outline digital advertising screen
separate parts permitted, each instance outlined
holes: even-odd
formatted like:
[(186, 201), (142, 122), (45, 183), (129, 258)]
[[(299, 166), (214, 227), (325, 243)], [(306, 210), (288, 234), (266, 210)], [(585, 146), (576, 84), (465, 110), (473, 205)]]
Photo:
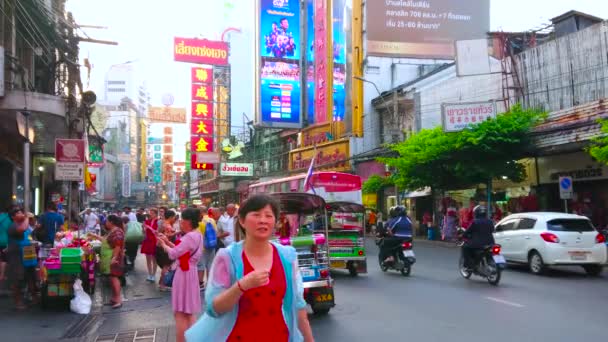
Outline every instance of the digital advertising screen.
[(280, 128), (296, 128), (301, 127), (301, 95), (300, 60), (301, 54), (300, 49), (301, 45), (300, 22), (300, 0), (260, 0), (260, 55), (260, 124), (271, 127)]
[(300, 97), (301, 93), (300, 84), (300, 72), (299, 61), (287, 61), (267, 58), (262, 60), (261, 85), (261, 99), (262, 121), (267, 123), (272, 122), (298, 124), (300, 123)]

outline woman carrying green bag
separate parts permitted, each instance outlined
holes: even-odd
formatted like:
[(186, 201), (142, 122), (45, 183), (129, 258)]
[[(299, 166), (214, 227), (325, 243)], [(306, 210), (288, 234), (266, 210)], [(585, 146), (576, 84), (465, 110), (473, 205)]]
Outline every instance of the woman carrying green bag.
[(126, 237), (125, 235), (126, 243), (125, 245), (128, 262), (127, 268), (128, 267), (130, 271), (134, 269), (135, 261), (138, 252), (139, 246), (145, 237), (141, 223), (134, 221), (130, 221), (129, 216), (123, 216), (122, 219), (125, 224), (127, 228)]

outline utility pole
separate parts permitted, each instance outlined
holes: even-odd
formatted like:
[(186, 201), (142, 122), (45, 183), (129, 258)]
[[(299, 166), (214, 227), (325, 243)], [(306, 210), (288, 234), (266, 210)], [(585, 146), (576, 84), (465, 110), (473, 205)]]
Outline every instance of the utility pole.
[(30, 208), (31, 198), (31, 164), (30, 143), (29, 124), (29, 120), (30, 112), (25, 110), (21, 112), (25, 118), (25, 142), (23, 148), (23, 154), (24, 166), (23, 170), (24, 174), (24, 203), (23, 208), (25, 212), (29, 212)]

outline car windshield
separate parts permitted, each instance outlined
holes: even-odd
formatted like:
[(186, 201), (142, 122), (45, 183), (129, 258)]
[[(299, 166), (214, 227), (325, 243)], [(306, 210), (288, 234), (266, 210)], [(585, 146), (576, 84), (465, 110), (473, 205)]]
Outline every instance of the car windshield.
[(583, 219), (555, 219), (547, 222), (548, 230), (552, 231), (573, 232), (589, 232), (595, 230), (590, 221)]

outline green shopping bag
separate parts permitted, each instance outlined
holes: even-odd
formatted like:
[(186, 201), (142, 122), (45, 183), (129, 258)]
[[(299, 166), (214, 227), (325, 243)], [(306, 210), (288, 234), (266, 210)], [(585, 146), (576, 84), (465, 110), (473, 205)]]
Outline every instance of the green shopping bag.
[(103, 240), (101, 248), (100, 263), (100, 267), (101, 273), (105, 275), (109, 275), (110, 273), (110, 267), (112, 259), (113, 251), (113, 250), (109, 244), (106, 240)]
[(141, 223), (137, 222), (129, 222), (127, 225), (127, 231), (125, 237), (125, 241), (128, 243), (135, 243), (140, 244), (138, 243), (144, 242), (143, 241), (145, 237), (142, 227)]

